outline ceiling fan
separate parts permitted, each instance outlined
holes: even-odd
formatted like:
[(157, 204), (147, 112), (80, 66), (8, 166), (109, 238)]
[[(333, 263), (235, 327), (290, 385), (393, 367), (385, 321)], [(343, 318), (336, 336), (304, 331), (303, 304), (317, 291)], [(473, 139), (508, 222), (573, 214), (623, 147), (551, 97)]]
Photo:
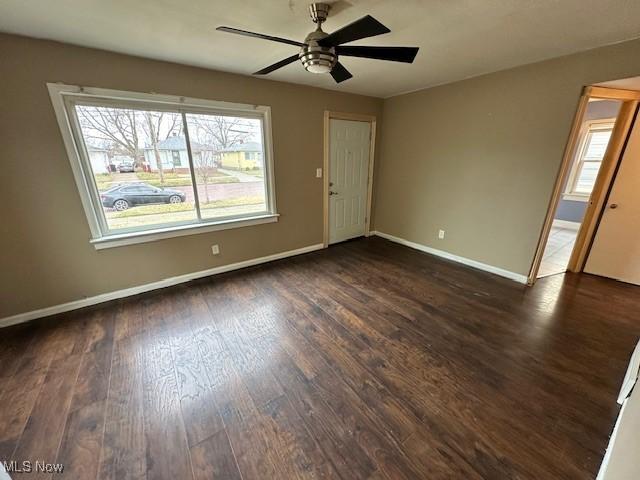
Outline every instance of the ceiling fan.
[(218, 31), (258, 38), (301, 47), (300, 52), (284, 59), (254, 73), (254, 75), (265, 75), (296, 61), (300, 60), (307, 71), (314, 73), (330, 73), (336, 83), (347, 80), (353, 76), (338, 60), (339, 56), (349, 56), (408, 63), (412, 63), (418, 51), (418, 47), (403, 47), (355, 46), (342, 46), (346, 43), (391, 32), (388, 28), (369, 15), (363, 17), (330, 34), (323, 31), (321, 26), (328, 16), (330, 5), (326, 3), (312, 3), (309, 7), (310, 16), (317, 25), (316, 30), (308, 34), (303, 42), (252, 32), (224, 26), (217, 27)]

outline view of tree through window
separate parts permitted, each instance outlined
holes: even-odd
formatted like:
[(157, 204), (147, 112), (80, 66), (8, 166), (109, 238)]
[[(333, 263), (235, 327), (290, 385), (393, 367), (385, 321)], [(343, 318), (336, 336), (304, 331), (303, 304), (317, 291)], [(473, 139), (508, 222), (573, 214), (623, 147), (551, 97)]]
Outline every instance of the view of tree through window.
[[(265, 211), (264, 162), (261, 129), (261, 123), (258, 119), (218, 116), (206, 114), (187, 114), (186, 118), (192, 149), (197, 189), (201, 208), (202, 218), (211, 218)], [(222, 180), (225, 185), (216, 185)]]
[(264, 175), (265, 169), (261, 119), (207, 114), (186, 114), (184, 123), (182, 113), (106, 106), (76, 104), (75, 110), (88, 157), (88, 162), (99, 196), (107, 226), (110, 231), (123, 231), (159, 227), (246, 216), (267, 211)]

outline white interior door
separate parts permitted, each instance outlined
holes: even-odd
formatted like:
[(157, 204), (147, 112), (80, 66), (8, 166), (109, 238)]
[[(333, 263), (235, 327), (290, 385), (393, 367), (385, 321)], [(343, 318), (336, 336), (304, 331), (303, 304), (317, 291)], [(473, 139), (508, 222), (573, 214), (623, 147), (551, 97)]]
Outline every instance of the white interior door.
[(367, 122), (330, 119), (329, 200), (329, 243), (334, 243), (364, 235), (368, 188), (371, 124)]
[(636, 120), (624, 153), (587, 261), (584, 271), (590, 273), (640, 285), (640, 123)]

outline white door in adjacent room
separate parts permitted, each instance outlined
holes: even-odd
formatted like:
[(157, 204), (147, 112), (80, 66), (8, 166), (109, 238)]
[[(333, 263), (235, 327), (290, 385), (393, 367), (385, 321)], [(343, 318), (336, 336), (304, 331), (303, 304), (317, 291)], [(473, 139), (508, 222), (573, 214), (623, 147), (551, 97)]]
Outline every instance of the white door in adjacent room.
[(334, 243), (365, 235), (365, 231), (368, 190), (371, 126), (370, 122), (330, 119), (329, 198), (329, 243)]
[(629, 138), (589, 255), (584, 271), (593, 274), (607, 277), (638, 285), (640, 285), (640, 124), (637, 119)]

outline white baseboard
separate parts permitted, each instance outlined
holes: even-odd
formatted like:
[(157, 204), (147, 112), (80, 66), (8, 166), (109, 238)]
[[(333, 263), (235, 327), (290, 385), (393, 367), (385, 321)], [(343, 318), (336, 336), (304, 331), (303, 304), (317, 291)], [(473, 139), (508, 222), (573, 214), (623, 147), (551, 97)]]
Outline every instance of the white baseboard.
[(577, 231), (580, 228), (581, 224), (580, 222), (567, 221), (563, 220), (555, 219), (553, 221), (553, 226), (557, 226), (556, 227), (569, 229)]
[(510, 279), (523, 284), (527, 284), (527, 276), (506, 270), (453, 254), (417, 243), (379, 231), (373, 231), (372, 234), (386, 239), (396, 243), (401, 244), (420, 251), (450, 260), (478, 269)]
[(102, 294), (49, 307), (22, 313), (0, 319), (0, 328), (25, 322), (35, 319), (65, 312), (105, 302), (183, 283), (196, 279), (223, 273), (273, 261), (314, 251), (324, 248), (324, 244), (317, 244), (297, 249), (266, 256), (230, 264), (209, 269), (168, 278), (159, 281)]

